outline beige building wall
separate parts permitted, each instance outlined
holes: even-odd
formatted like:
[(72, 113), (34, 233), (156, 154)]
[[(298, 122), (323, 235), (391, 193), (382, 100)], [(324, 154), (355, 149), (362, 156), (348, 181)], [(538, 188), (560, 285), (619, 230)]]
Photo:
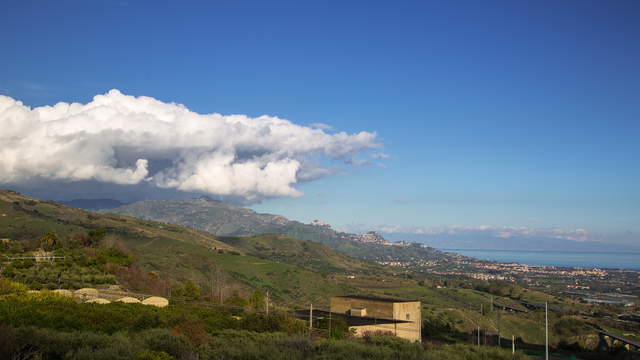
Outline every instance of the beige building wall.
[(421, 302), (395, 302), (393, 306), (394, 319), (410, 321), (410, 323), (401, 323), (397, 324), (397, 336), (414, 341), (421, 341), (421, 327), (422, 323), (421, 314)]
[(421, 327), (422, 323), (421, 314), (421, 305), (420, 301), (402, 302), (383, 301), (372, 299), (341, 297), (332, 297), (330, 309), (333, 312), (343, 313), (358, 316), (358, 310), (351, 314), (351, 309), (366, 309), (366, 317), (411, 321), (410, 323), (384, 324), (356, 326), (350, 327), (356, 330), (356, 334), (361, 336), (367, 331), (389, 331), (400, 337), (413, 341), (421, 341)]
[(355, 336), (364, 336), (366, 332), (374, 333), (378, 331), (387, 332), (397, 335), (397, 324), (379, 324), (375, 325), (371, 325), (353, 326), (349, 328), (356, 331)]
[(332, 297), (330, 309), (333, 312), (337, 312), (349, 314), (352, 308), (366, 308), (367, 317), (388, 318), (393, 318), (393, 303), (389, 302), (384, 302), (367, 299), (340, 297)]

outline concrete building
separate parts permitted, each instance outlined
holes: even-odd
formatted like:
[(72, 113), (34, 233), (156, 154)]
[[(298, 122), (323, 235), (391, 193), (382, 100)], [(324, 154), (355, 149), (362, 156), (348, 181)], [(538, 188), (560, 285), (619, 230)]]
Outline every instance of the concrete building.
[(421, 327), (422, 323), (421, 312), (421, 301), (386, 298), (367, 296), (351, 295), (349, 296), (335, 296), (331, 298), (330, 309), (330, 313), (342, 314), (347, 315), (347, 319), (350, 329), (354, 329), (357, 335), (361, 336), (368, 332), (373, 333), (380, 332), (391, 333), (399, 337), (414, 341), (421, 341)]

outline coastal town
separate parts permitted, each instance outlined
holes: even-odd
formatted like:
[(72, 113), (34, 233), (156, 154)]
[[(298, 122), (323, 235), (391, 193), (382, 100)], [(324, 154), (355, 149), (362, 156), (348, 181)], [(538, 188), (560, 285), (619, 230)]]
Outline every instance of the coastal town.
[[(555, 266), (544, 266), (515, 263), (504, 263), (465, 256), (454, 253), (437, 251), (424, 244), (400, 241), (396, 242), (390, 242), (374, 231), (361, 234), (340, 234), (343, 238), (363, 243), (375, 244), (383, 246), (404, 247), (412, 247), (425, 250), (431, 249), (427, 256), (418, 256), (408, 259), (403, 257), (380, 259), (376, 260), (377, 264), (451, 278), (464, 278), (487, 281), (506, 281), (532, 288), (576, 297), (588, 303), (595, 303), (630, 306), (634, 306), (638, 301), (638, 292), (640, 288), (640, 271), (635, 270)], [(329, 226), (325, 223), (312, 225)]]

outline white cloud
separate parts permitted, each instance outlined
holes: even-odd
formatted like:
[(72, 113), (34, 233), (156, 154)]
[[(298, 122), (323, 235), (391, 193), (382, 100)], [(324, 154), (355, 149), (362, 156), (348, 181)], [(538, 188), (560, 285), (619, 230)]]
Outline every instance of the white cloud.
[(317, 122), (319, 123), (314, 123), (310, 124), (310, 127), (327, 131), (332, 130), (335, 128), (329, 124)]
[(414, 234), (427, 235), (470, 235), (479, 234), (492, 236), (506, 239), (511, 238), (534, 238), (539, 237), (568, 240), (577, 241), (594, 241), (593, 236), (589, 231), (582, 229), (542, 228), (536, 228), (509, 226), (493, 226), (489, 225), (471, 226), (463, 226), (459, 225), (436, 227), (404, 226), (390, 225), (368, 226), (360, 224), (353, 224), (348, 226), (348, 230), (357, 232), (374, 231), (385, 233)]
[(347, 158), (344, 160), (347, 164), (355, 166), (363, 166), (368, 165), (371, 163), (368, 161), (363, 159), (351, 158)]
[(369, 155), (373, 158), (376, 159), (387, 159), (391, 157), (390, 155), (385, 153), (379, 152)]
[(53, 106), (30, 108), (8, 96), (0, 96), (0, 184), (15, 184), (36, 179), (47, 181), (73, 181), (96, 180), (101, 182), (119, 184), (138, 184), (144, 182), (163, 188), (238, 196), (251, 200), (276, 196), (300, 196), (301, 192), (294, 186), (301, 181), (308, 181), (334, 173), (337, 171), (322, 164), (322, 159), (336, 159), (348, 164), (356, 154), (380, 147), (374, 133), (364, 131), (352, 135), (342, 132), (328, 134), (317, 123), (315, 128), (297, 125), (287, 120), (265, 115), (255, 118), (242, 115), (198, 114), (179, 104), (162, 102), (149, 97), (132, 97), (112, 89), (106, 94), (96, 96), (87, 104), (61, 102)]

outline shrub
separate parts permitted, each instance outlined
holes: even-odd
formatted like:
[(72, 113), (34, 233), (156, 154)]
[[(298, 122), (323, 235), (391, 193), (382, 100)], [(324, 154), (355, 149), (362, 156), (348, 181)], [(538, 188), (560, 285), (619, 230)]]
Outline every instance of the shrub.
[(281, 332), (291, 334), (299, 334), (305, 332), (306, 328), (305, 324), (301, 321), (282, 314), (272, 314), (268, 316), (264, 314), (255, 313), (246, 315), (242, 320), (240, 325), (242, 329), (257, 332)]
[(134, 354), (141, 351), (124, 334), (110, 335), (82, 331), (67, 333), (63, 333), (47, 329), (28, 327), (12, 328), (6, 327), (1, 329), (3, 334), (2, 338), (8, 337), (10, 340), (5, 343), (0, 339), (0, 358), (22, 358), (26, 359), (45, 358), (62, 359), (60, 358), (77, 359), (132, 359)]
[(9, 280), (4, 278), (0, 278), (0, 295), (15, 294), (23, 294), (27, 292), (28, 287), (22, 284), (15, 282)]
[(149, 351), (166, 353), (172, 357), (178, 359), (185, 358), (194, 351), (189, 341), (185, 336), (171, 332), (167, 329), (151, 329), (139, 333), (137, 337), (144, 348), (148, 349)]
[(85, 331), (66, 332), (28, 327), (14, 328), (0, 325), (0, 358), (97, 359), (151, 359), (156, 360), (179, 359), (226, 359), (349, 360), (367, 359), (374, 360), (400, 359), (407, 360), (474, 360), (478, 359), (507, 360), (521, 360), (525, 357), (519, 352), (512, 357), (511, 352), (497, 348), (460, 345), (431, 346), (426, 350), (420, 344), (393, 337), (370, 337), (366, 339), (348, 340), (322, 340), (314, 341), (305, 336), (232, 330), (221, 331), (208, 342), (197, 348), (189, 343), (184, 336), (174, 334), (165, 329), (153, 329), (140, 332), (120, 333), (111, 335)]
[(233, 294), (233, 295), (224, 301), (224, 305), (242, 308), (246, 307), (249, 303), (245, 298), (240, 296), (236, 293)]
[(61, 241), (58, 237), (53, 231), (49, 231), (41, 236), (38, 242), (38, 245), (47, 251), (51, 251), (60, 247), (61, 245)]
[(110, 263), (119, 265), (126, 266), (130, 265), (133, 261), (133, 256), (126, 254), (123, 250), (119, 248), (114, 246), (100, 249), (97, 253), (96, 258), (92, 261), (96, 264), (103, 264)]
[(207, 333), (205, 329), (205, 325), (203, 321), (196, 319), (187, 319), (174, 327), (172, 331), (175, 334), (179, 334), (185, 336), (193, 345), (200, 346), (208, 341), (208, 337)]
[[(110, 336), (106, 335), (89, 333), (88, 338), (96, 341), (87, 341), (87, 337), (80, 339), (82, 345), (71, 350), (69, 353), (65, 354), (65, 358), (70, 358), (76, 360), (129, 360), (134, 358), (135, 354), (140, 352), (141, 349), (137, 348), (130, 340), (129, 337), (123, 334), (118, 334)], [(72, 336), (76, 334), (72, 332)]]
[(90, 230), (87, 235), (86, 240), (87, 243), (82, 245), (95, 246), (99, 245), (106, 235), (106, 230), (103, 228), (97, 228), (99, 229)]
[(137, 355), (136, 359), (141, 360), (169, 360), (173, 359), (170, 355), (164, 352), (153, 351), (149, 351), (147, 350)]
[(178, 297), (183, 297), (189, 300), (196, 300), (200, 298), (201, 294), (200, 288), (196, 285), (190, 280), (188, 280), (179, 288), (174, 291), (174, 295)]
[(260, 290), (256, 290), (251, 296), (248, 301), (252, 309), (252, 310), (257, 311), (263, 310), (265, 307), (265, 297), (261, 291)]
[(574, 318), (563, 318), (554, 324), (554, 328), (556, 333), (561, 336), (576, 336), (584, 334), (590, 331), (583, 322)]

